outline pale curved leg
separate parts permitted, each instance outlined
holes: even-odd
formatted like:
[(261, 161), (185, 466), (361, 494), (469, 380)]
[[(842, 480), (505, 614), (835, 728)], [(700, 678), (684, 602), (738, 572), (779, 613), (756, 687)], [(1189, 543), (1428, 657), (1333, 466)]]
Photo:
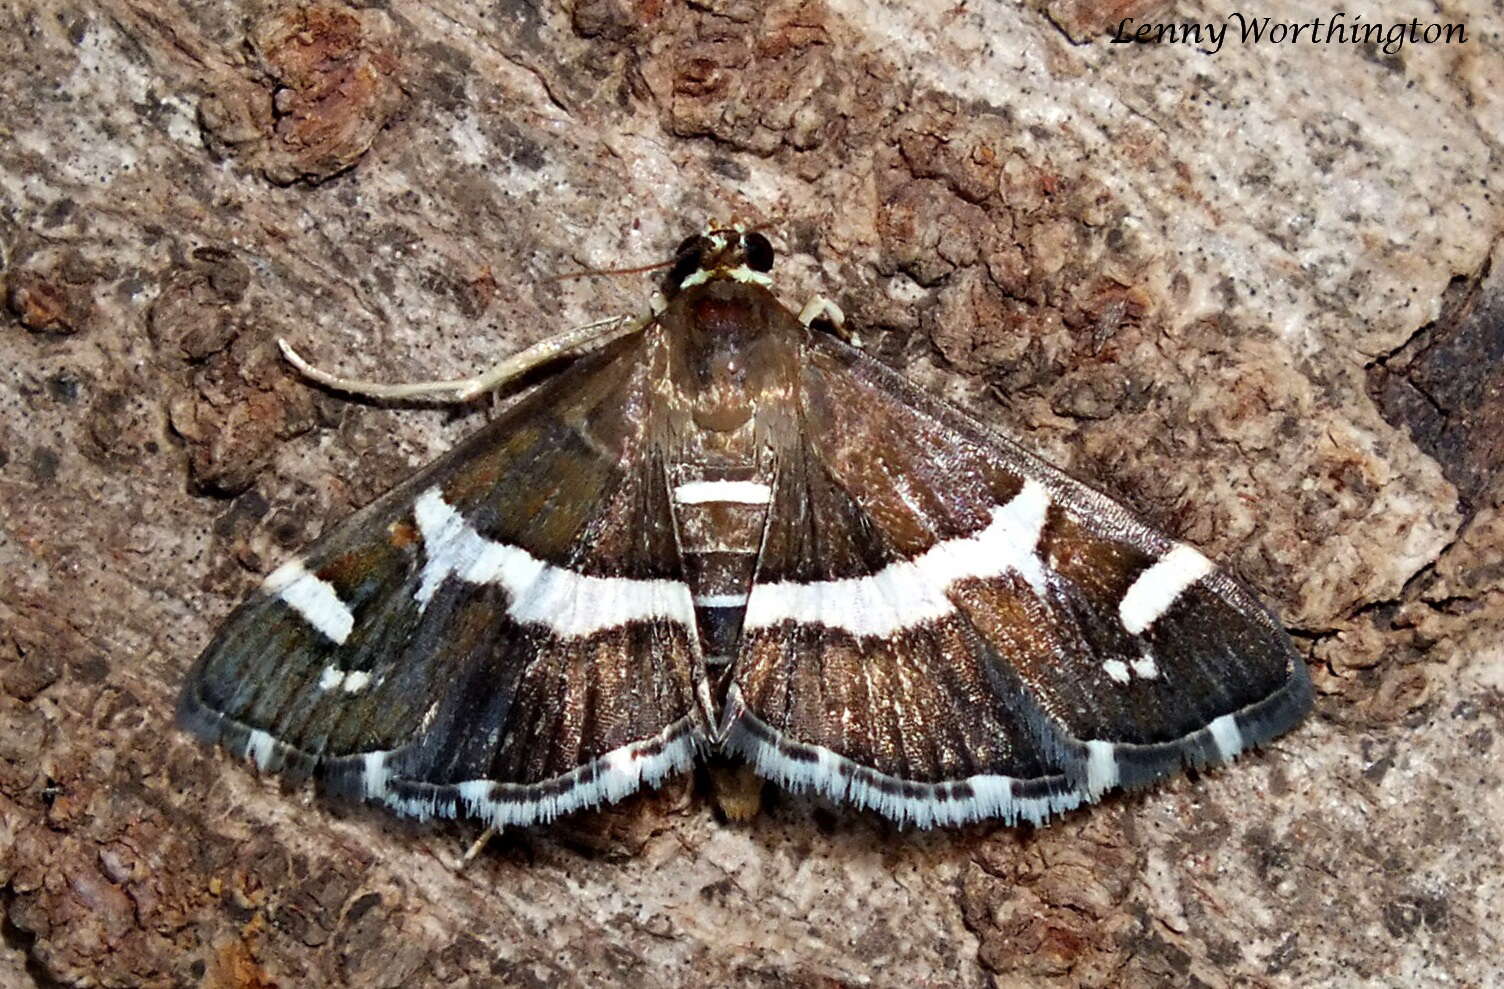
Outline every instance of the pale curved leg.
[(466, 402), (497, 388), (536, 367), (569, 352), (593, 350), (642, 329), (647, 321), (631, 321), (619, 316), (588, 324), (545, 339), (505, 359), (479, 375), (461, 379), (394, 384), (339, 377), (312, 366), (283, 339), (276, 341), (283, 355), (303, 376), (326, 387), (350, 394), (379, 399), (399, 399), (454, 403)]
[(490, 826), (481, 834), (465, 853), (462, 858), (457, 871), (464, 868), (479, 855), (486, 845), (499, 831), (496, 827)]
[(860, 338), (854, 331), (847, 328), (844, 313), (836, 303), (828, 298), (818, 295), (811, 298), (800, 311), (799, 320), (807, 326), (811, 325), (814, 321), (823, 318), (832, 324), (837, 334), (853, 346), (862, 347)]

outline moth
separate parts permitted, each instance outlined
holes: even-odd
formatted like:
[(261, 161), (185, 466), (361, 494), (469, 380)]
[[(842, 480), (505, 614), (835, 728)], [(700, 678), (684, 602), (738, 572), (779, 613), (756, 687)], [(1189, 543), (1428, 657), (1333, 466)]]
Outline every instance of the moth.
[(822, 325), (834, 306), (812, 304), (797, 316), (770, 291), (774, 251), (761, 232), (713, 225), (677, 247), (656, 313), (629, 328), (593, 326), (531, 349), (474, 380), (383, 387), (337, 379), (286, 353), (310, 377), (348, 392), (467, 399), (563, 352), (586, 352), (446, 455), (330, 530), (301, 556), (279, 567), (227, 620), (190, 672), (179, 708), (181, 725), (268, 770), (315, 776), (326, 791), (381, 804), (409, 818), (471, 817), (497, 827), (537, 824), (654, 786), (703, 757), (739, 759), (760, 777), (923, 828), (985, 819), (1040, 824), (1117, 788), (1138, 787), (1182, 768), (1219, 765), (1295, 726), (1312, 706), (1308, 672), (1283, 628), (1244, 586), (1191, 547), (1141, 523), (1123, 507), (922, 390)]

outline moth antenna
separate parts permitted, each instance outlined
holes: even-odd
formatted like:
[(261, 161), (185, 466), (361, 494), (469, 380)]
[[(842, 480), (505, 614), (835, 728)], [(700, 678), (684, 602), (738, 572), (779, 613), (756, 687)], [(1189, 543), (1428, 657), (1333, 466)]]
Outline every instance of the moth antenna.
[(422, 401), (444, 404), (462, 404), (492, 391), (532, 369), (572, 351), (588, 352), (642, 329), (647, 320), (629, 320), (623, 316), (613, 316), (549, 337), (505, 359), (481, 374), (467, 378), (395, 384), (337, 376), (311, 365), (283, 339), (276, 340), (284, 358), (308, 379), (333, 390), (372, 399)]
[(605, 269), (590, 269), (546, 277), (540, 281), (545, 284), (589, 277), (628, 275), (647, 273), (672, 266), (674, 259), (653, 264), (627, 268)]
[(766, 235), (773, 230), (773, 224), (770, 222), (764, 222), (744, 226), (741, 232), (746, 233), (758, 232)]

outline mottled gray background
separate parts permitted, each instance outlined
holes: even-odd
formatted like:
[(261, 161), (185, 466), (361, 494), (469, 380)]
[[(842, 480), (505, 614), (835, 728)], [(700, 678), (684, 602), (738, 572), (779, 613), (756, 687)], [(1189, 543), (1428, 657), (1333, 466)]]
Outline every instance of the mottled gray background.
[[(585, 0), (570, 7), (453, 1), (303, 8), (141, 0), (0, 4), (0, 247), (5, 303), (0, 343), (0, 983), (22, 986), (472, 986), (1483, 985), (1499, 981), (1504, 803), (1500, 705), (1504, 682), (1504, 268), (1490, 268), (1500, 233), (1504, 76), (1498, 5), (1389, 2), (1348, 16), (1465, 22), (1469, 42), (1455, 46), (1245, 45), (1231, 40), (1214, 56), (1186, 46), (1109, 45), (1107, 27), (1124, 17), (1223, 22), (1229, 4), (775, 3)], [(779, 289), (794, 307), (816, 291), (836, 298), (878, 355), (1218, 556), (1253, 582), (1290, 624), (1319, 684), (1317, 712), (1299, 731), (1228, 769), (1108, 801), (1046, 829), (900, 834), (873, 817), (776, 797), (750, 826), (726, 826), (694, 780), (558, 828), (503, 836), (463, 872), (453, 868), (474, 830), (417, 828), (289, 791), (175, 734), (169, 714), (184, 669), (235, 600), (296, 547), (485, 420), (488, 407), (441, 412), (354, 405), (304, 387), (278, 362), (270, 341), (286, 335), (327, 367), (391, 380), (463, 375), (555, 330), (646, 306), (648, 278), (548, 281), (555, 273), (652, 262), (711, 215), (765, 222), (784, 250)], [(1335, 8), (1278, 2), (1251, 13), (1306, 21)]]

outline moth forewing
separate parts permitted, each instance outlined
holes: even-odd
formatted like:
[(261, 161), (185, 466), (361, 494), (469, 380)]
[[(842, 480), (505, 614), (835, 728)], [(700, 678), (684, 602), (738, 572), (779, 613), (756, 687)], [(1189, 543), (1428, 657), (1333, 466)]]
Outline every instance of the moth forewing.
[[(613, 420), (616, 411), (642, 402), (648, 383), (645, 337), (629, 337), (581, 360), (435, 463), (335, 528), (270, 578), (230, 619), (196, 664), (181, 701), (182, 724), (271, 770), (293, 763), (316, 772), (333, 791), (380, 802), (410, 817), (469, 815), (500, 825), (533, 823), (620, 797), (688, 767), (707, 733), (692, 603), (672, 541), (662, 466), (644, 437), (648, 424)], [(351, 627), (343, 640), (327, 635), (336, 606)]]

